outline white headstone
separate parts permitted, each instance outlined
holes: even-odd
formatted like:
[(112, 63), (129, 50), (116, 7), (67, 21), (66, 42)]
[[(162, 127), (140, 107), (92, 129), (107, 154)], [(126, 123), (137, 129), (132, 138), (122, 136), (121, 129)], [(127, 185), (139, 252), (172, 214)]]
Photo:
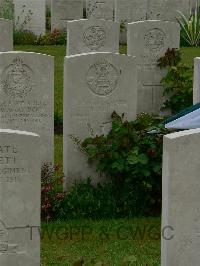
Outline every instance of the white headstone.
[(200, 169), (200, 154), (199, 150), (200, 144), (200, 129), (194, 129), (171, 134), (164, 137), (163, 171), (163, 177), (162, 222), (162, 266), (199, 266), (200, 234), (200, 209), (199, 205), (200, 199), (200, 181), (199, 177)]
[(119, 22), (123, 22), (128, 23), (132, 22), (137, 21), (145, 20), (147, 16), (147, 6), (148, 0), (115, 0), (115, 20)]
[(147, 1), (149, 0), (115, 0), (115, 20), (121, 23), (122, 23), (121, 31), (120, 36), (120, 43), (126, 43), (127, 41), (127, 23), (146, 20), (147, 16)]
[(168, 48), (179, 48), (180, 36), (180, 28), (178, 23), (162, 21), (145, 21), (141, 22), (136, 22), (128, 24), (128, 55), (137, 56), (138, 76), (138, 113), (145, 112), (158, 114), (162, 105), (163, 101), (163, 88), (161, 84), (161, 80), (166, 73), (165, 70), (161, 70), (157, 65), (157, 60), (163, 56)]
[(0, 128), (7, 128), (34, 132), (40, 135), (42, 140), (42, 162), (53, 162), (54, 158), (54, 66), (54, 62), (53, 57), (45, 55), (25, 52), (8, 52), (4, 53), (0, 53)]
[(112, 0), (86, 0), (86, 14), (87, 18), (93, 18), (100, 19), (113, 20), (114, 12), (114, 1)]
[(16, 28), (30, 31), (36, 34), (36, 35), (45, 34), (46, 30), (46, 1), (44, 0), (14, 0), (14, 4), (15, 22)]
[(40, 236), (39, 231), (40, 221), (41, 177), (41, 159), (39, 155), (40, 143), (39, 136), (32, 133), (8, 130), (0, 130), (0, 265), (5, 266), (9, 265), (26, 266), (40, 266)]
[(89, 20), (80, 20), (68, 22), (67, 27), (67, 55), (71, 55), (84, 53), (95, 52), (112, 52), (119, 53), (119, 35), (120, 27), (119, 23), (111, 21), (101, 20), (95, 20), (91, 19)]
[(72, 20), (82, 19), (83, 17), (83, 0), (52, 0), (51, 5), (52, 5), (51, 20), (51, 28), (52, 30), (57, 29), (62, 29), (66, 30), (67, 21)]
[(193, 103), (195, 103), (193, 104), (200, 103), (200, 57), (194, 59), (194, 78), (193, 95)]
[(66, 57), (65, 62), (64, 77), (65, 81), (64, 88), (64, 160), (64, 171), (66, 178), (66, 182), (65, 186), (68, 187), (76, 180), (86, 178), (90, 176), (96, 180), (100, 180), (94, 169), (88, 166), (87, 160), (86, 156), (82, 154), (73, 142), (70, 137), (72, 135), (82, 140), (90, 136), (91, 132), (98, 134), (106, 134), (109, 130), (111, 126), (111, 115), (114, 110), (119, 114), (125, 113), (125, 117), (130, 120), (136, 119), (136, 103), (137, 99), (136, 78), (136, 65), (135, 58), (133, 57), (111, 53), (91, 53), (81, 55)]
[(0, 18), (0, 52), (11, 51), (13, 50), (13, 26), (12, 21), (3, 19)]
[(190, 12), (190, 0), (149, 0), (149, 6), (148, 15), (148, 19), (155, 20), (175, 21), (175, 23), (178, 16), (179, 18), (179, 15), (177, 11), (181, 11), (184, 15), (189, 16)]

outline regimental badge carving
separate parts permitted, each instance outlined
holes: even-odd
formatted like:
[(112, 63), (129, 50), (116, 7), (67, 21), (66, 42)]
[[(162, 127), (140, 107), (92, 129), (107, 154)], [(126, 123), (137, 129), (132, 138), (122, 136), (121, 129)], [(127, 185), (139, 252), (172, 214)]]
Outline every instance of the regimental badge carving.
[(1, 81), (1, 87), (3, 90), (7, 95), (16, 99), (20, 99), (24, 97), (29, 93), (32, 91), (33, 83), (33, 71), (23, 62), (22, 58), (18, 57), (14, 59), (12, 63), (5, 68), (2, 74)]
[(6, 228), (3, 222), (1, 220), (0, 223), (0, 256), (2, 253), (6, 253), (8, 249), (8, 233)]
[(110, 63), (106, 60), (102, 60), (90, 66), (90, 67), (87, 74), (87, 82), (91, 91), (96, 94), (101, 96), (105, 96), (110, 94), (111, 93), (116, 89), (119, 79), (120, 73), (114, 65)]
[(83, 37), (83, 41), (87, 47), (91, 50), (96, 50), (96, 51), (105, 45), (106, 37), (106, 33), (103, 28), (102, 28), (99, 26), (91, 26), (85, 31)]
[(154, 28), (147, 32), (144, 38), (146, 48), (151, 52), (155, 53), (159, 52), (165, 47), (165, 43), (166, 37), (165, 33), (161, 30), (157, 28)]

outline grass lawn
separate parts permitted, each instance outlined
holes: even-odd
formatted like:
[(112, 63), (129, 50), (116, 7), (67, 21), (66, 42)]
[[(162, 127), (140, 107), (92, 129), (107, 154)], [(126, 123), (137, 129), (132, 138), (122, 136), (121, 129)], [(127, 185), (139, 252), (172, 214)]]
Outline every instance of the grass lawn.
[[(160, 218), (143, 218), (133, 220), (123, 219), (94, 222), (90, 221), (77, 221), (43, 224), (42, 237), (42, 266), (57, 265), (64, 266), (73, 264), (73, 262), (83, 257), (86, 265), (94, 265), (101, 260), (106, 265), (117, 266), (126, 265), (149, 266), (156, 266), (160, 265), (160, 236), (158, 235), (160, 231)], [(15, 46), (15, 50), (31, 51), (55, 56), (55, 109), (62, 117), (63, 96), (62, 98), (63, 82), (63, 64), (65, 53), (65, 46)], [(192, 66), (194, 57), (200, 56), (200, 48), (182, 48), (183, 59), (185, 63)], [(55, 135), (55, 162), (62, 165), (62, 135)], [(131, 263), (123, 263), (123, 260), (131, 258), (136, 261)], [(122, 53), (126, 53), (126, 47), (124, 46), (119, 48)], [(47, 236), (46, 231), (53, 232), (51, 239)], [(75, 265), (81, 265), (80, 263)]]
[[(81, 221), (59, 222), (47, 224), (43, 224), (42, 229), (42, 266), (57, 265), (64, 266), (73, 264), (82, 258), (87, 266), (94, 265), (99, 262), (103, 262), (103, 265), (118, 266), (126, 265), (147, 266), (160, 266), (160, 218), (142, 218), (140, 219), (129, 220), (127, 219), (111, 220), (97, 221)], [(132, 263), (128, 262), (128, 260), (132, 260)]]

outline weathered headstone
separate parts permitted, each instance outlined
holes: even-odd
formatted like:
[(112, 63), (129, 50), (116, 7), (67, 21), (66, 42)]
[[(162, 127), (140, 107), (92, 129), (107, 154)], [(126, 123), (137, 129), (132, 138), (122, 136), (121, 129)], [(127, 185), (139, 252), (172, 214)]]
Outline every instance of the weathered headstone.
[(147, 0), (115, 0), (115, 21), (117, 21), (121, 23), (120, 43), (126, 43), (127, 41), (127, 23), (133, 22), (146, 20), (147, 16)]
[(200, 179), (199, 181), (200, 166), (199, 162), (200, 158), (199, 148), (200, 144), (200, 129), (194, 129), (171, 134), (164, 137), (163, 171), (163, 184), (162, 217), (162, 266), (186, 266), (190, 265), (197, 266), (199, 265), (200, 233), (200, 209), (199, 205), (200, 199)]
[(42, 140), (42, 162), (53, 162), (54, 158), (54, 66), (53, 57), (45, 55), (25, 52), (7, 52), (3, 53), (0, 53), (0, 128), (7, 128), (34, 132), (40, 135)]
[(137, 89), (136, 86), (136, 59), (133, 57), (111, 53), (92, 53), (88, 54), (65, 57), (65, 65), (64, 76), (65, 78), (64, 93), (64, 172), (66, 177), (65, 184), (65, 188), (70, 186), (76, 180), (86, 178), (90, 176), (96, 181), (101, 180), (95, 172), (94, 168), (88, 166), (87, 160), (86, 156), (81, 153), (70, 136), (74, 136), (82, 140), (87, 137), (93, 132), (94, 135), (99, 134), (106, 134), (110, 128), (111, 124), (111, 115), (114, 110), (119, 114), (125, 113), (125, 118), (134, 120), (136, 116)]
[(137, 56), (138, 76), (138, 113), (145, 112), (158, 114), (162, 105), (163, 101), (163, 88), (161, 85), (161, 80), (166, 73), (165, 70), (161, 70), (157, 65), (157, 60), (164, 55), (168, 48), (179, 48), (180, 36), (180, 28), (178, 23), (162, 21), (145, 21), (141, 22), (137, 22), (128, 24), (128, 55)]
[(184, 15), (189, 16), (190, 12), (190, 0), (149, 0), (149, 8), (147, 12), (148, 14), (148, 19), (155, 20), (175, 21), (179, 15), (177, 11), (181, 11)]
[(193, 104), (200, 103), (200, 57), (194, 59), (194, 78), (193, 95), (193, 103), (195, 103)]
[(119, 22), (123, 22), (128, 23), (132, 22), (141, 21), (145, 20), (147, 16), (147, 6), (148, 0), (115, 0), (115, 20)]
[(7, 130), (0, 130), (0, 265), (5, 266), (11, 265), (22, 266), (40, 266), (40, 236), (39, 231), (40, 221), (41, 175), (41, 159), (39, 155), (40, 144), (40, 140), (38, 135), (32, 133), (26, 132)]
[(114, 12), (114, 1), (112, 0), (86, 0), (86, 14), (87, 18), (93, 18), (100, 19), (113, 20)]
[(51, 4), (52, 8), (51, 19), (51, 28), (52, 30), (57, 29), (62, 29), (66, 30), (67, 22), (68, 21), (72, 20), (81, 19), (83, 18), (83, 0), (52, 0)]
[(13, 50), (13, 26), (12, 21), (3, 19), (0, 18), (0, 52), (11, 51)]
[(44, 0), (14, 0), (14, 2), (15, 24), (16, 28), (22, 30), (27, 30), (32, 32), (37, 35), (44, 34), (45, 34), (46, 30), (46, 1)]
[(67, 55), (71, 55), (84, 53), (95, 52), (114, 52), (119, 53), (119, 35), (120, 27), (119, 23), (111, 21), (89, 19), (91, 20), (80, 20), (68, 22), (67, 27)]

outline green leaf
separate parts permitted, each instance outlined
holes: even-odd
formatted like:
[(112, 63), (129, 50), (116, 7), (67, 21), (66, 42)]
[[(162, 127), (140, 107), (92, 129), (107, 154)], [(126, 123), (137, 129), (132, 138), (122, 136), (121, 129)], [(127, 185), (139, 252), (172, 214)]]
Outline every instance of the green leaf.
[(130, 154), (127, 158), (127, 162), (131, 165), (137, 164), (138, 162), (138, 156), (135, 154), (134, 153)]
[(119, 161), (114, 162), (111, 166), (112, 169), (116, 169), (121, 172), (124, 168), (124, 162), (121, 160), (117, 160)]
[(147, 155), (145, 154), (140, 154), (138, 157), (138, 162), (139, 162), (144, 165), (148, 164), (148, 162), (149, 160)]

